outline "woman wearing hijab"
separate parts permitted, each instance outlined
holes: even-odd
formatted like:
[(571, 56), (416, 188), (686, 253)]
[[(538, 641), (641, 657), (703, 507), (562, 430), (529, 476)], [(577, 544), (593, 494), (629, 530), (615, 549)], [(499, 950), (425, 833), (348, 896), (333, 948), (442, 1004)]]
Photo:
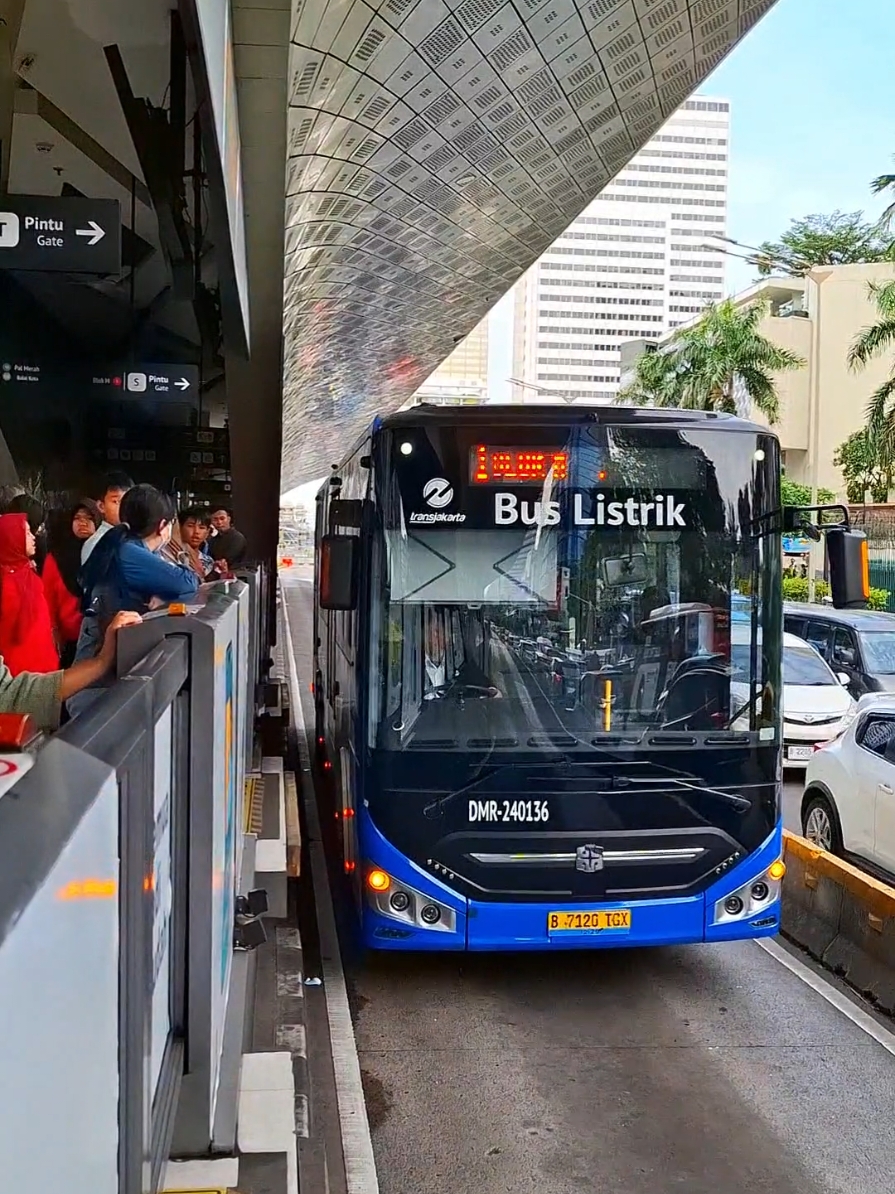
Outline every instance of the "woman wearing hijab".
[(93, 535), (101, 520), (97, 506), (91, 499), (83, 498), (74, 507), (51, 514), (48, 535), (48, 552), (42, 575), (43, 583), (51, 620), (63, 667), (73, 662), (82, 620), (82, 590), (78, 580), (83, 543)]
[(38, 574), (42, 574), (47, 549), (46, 542), (46, 509), (40, 501), (28, 493), (19, 493), (6, 506), (4, 513), (10, 513), (25, 514), (28, 520), (28, 524), (36, 542), (36, 547), (34, 555), (34, 564)]
[(55, 645), (51, 620), (42, 582), (34, 567), (35, 537), (29, 526), (27, 516), (22, 513), (0, 515), (0, 653), (13, 677), (25, 672), (44, 673), (59, 671), (59, 656)]

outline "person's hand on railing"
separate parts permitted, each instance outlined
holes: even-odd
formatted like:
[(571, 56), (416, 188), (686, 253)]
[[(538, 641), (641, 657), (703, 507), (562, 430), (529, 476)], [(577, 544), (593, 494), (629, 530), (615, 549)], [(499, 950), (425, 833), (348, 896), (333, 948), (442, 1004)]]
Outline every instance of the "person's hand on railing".
[(114, 665), (115, 659), (117, 632), (122, 628), (138, 624), (143, 620), (139, 614), (129, 611), (122, 611), (114, 617), (107, 628), (100, 652), (94, 658), (77, 661), (69, 668), (62, 672), (58, 693), (58, 699), (64, 701), (89, 686), (101, 680)]
[(142, 623), (142, 618), (139, 614), (129, 611), (123, 611), (114, 616), (106, 631), (102, 647), (99, 653), (98, 659), (104, 662), (106, 671), (113, 666), (115, 659), (117, 634), (120, 629)]

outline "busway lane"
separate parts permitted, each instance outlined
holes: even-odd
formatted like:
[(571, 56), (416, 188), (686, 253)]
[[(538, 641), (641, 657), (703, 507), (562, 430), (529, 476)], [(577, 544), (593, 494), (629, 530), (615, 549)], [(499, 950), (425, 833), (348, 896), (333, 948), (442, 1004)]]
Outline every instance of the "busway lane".
[[(891, 1194), (893, 1183), (892, 1109), (895, 1105), (895, 1057), (755, 942), (719, 946), (584, 954), (451, 957), (378, 956), (349, 976), (355, 997), (357, 1035), (382, 1194), (574, 1194), (665, 1194), (672, 1189), (694, 1194), (856, 1194)], [(302, 676), (308, 675), (310, 585), (294, 576), (286, 588)]]

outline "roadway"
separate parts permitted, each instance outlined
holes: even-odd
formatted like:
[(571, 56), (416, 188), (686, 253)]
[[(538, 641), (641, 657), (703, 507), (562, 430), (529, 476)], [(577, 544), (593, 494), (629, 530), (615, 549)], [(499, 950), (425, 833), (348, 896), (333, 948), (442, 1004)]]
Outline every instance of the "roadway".
[[(724, 946), (557, 956), (378, 957), (347, 973), (382, 1194), (573, 1194), (579, 1190), (613, 1194), (718, 1194), (779, 1194), (783, 1189), (812, 1194), (891, 1194), (891, 1109), (895, 1102), (895, 1040), (830, 981), (779, 947), (748, 942)], [(284, 578), (300, 673), (307, 676), (311, 588), (298, 569)], [(800, 785), (791, 782), (786, 789), (786, 821), (796, 829)]]

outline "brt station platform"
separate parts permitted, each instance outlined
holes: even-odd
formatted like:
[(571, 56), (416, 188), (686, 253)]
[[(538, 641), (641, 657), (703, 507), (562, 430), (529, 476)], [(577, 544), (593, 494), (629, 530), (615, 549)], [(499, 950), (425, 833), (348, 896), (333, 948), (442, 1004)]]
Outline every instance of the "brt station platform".
[[(275, 1002), (274, 952), (279, 942), (288, 960), (287, 858), (296, 844), (294, 790), (284, 778), (282, 706), (270, 662), (267, 571), (259, 566), (200, 591), (194, 604), (149, 616), (118, 641), (117, 680), (88, 711), (22, 753), (7, 755), (0, 817), (0, 1068), (3, 1074), (0, 1189), (23, 1191), (137, 1192), (193, 1187), (196, 1158), (205, 1158), (202, 1181), (242, 1190), (297, 1189), (292, 1060), (290, 1049), (279, 1048), (274, 1027), (259, 1029), (253, 1009)], [(258, 951), (267, 941), (265, 960), (259, 971)]]

